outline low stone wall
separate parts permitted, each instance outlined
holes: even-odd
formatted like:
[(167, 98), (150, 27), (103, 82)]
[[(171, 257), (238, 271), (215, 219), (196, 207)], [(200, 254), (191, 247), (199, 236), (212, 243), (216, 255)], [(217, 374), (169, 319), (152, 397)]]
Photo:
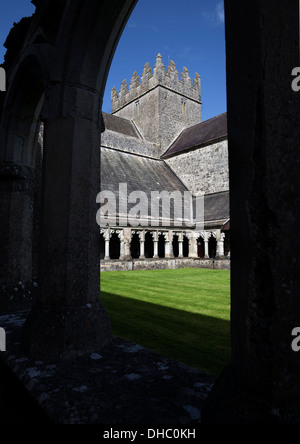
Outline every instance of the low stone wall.
[(100, 261), (100, 271), (123, 271), (142, 270), (165, 269), (194, 268), (221, 269), (230, 270), (230, 259), (203, 259), (183, 258), (179, 259), (177, 258), (169, 259), (163, 258), (165, 259), (137, 259), (128, 261), (118, 260), (111, 260), (107, 261), (103, 260)]

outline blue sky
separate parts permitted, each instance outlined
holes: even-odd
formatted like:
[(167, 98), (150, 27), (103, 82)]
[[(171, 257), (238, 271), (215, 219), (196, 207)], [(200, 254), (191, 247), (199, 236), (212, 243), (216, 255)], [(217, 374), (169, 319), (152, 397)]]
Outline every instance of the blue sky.
[[(147, 61), (153, 69), (157, 54), (161, 53), (166, 69), (171, 59), (175, 62), (179, 75), (185, 66), (189, 71), (190, 77), (194, 78), (196, 72), (200, 75), (202, 91), (202, 116), (204, 120), (226, 111), (225, 41), (223, 0), (139, 0), (129, 20), (118, 45), (107, 82), (103, 105), (103, 111), (110, 112), (110, 92), (114, 85), (119, 91), (122, 80), (126, 79), (128, 84), (134, 71), (140, 76)], [(2, 62), (5, 51), (3, 44), (12, 25), (24, 16), (33, 14), (35, 8), (29, 0), (0, 0), (0, 63)]]
[(35, 7), (30, 0), (0, 0), (0, 63), (2, 63), (4, 54), (6, 50), (3, 46), (10, 29), (12, 28), (14, 22), (18, 22), (22, 17), (26, 16), (30, 16), (35, 12)]

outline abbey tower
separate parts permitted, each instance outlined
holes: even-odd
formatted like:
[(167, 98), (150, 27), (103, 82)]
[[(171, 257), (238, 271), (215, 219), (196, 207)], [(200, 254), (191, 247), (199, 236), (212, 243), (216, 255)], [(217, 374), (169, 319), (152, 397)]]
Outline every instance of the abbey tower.
[(111, 93), (111, 111), (113, 115), (118, 116), (133, 121), (142, 138), (157, 144), (155, 156), (160, 157), (185, 128), (192, 126), (201, 122), (201, 101), (200, 76), (196, 73), (195, 77), (192, 82), (187, 69), (184, 68), (180, 78), (174, 62), (170, 60), (170, 64), (166, 71), (160, 53), (156, 58), (156, 63), (152, 72), (148, 62), (145, 64), (140, 80), (136, 71), (132, 76), (131, 81), (128, 88), (127, 80), (123, 80), (119, 94), (114, 87)]

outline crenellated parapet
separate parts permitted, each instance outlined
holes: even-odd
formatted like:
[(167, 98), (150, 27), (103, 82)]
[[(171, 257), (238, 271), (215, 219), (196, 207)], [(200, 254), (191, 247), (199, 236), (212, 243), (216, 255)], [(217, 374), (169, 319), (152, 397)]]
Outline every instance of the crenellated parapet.
[(200, 103), (201, 97), (200, 76), (196, 72), (195, 77), (192, 81), (189, 75), (188, 69), (184, 67), (180, 77), (175, 65), (174, 61), (170, 60), (170, 64), (166, 70), (163, 63), (161, 54), (159, 53), (156, 58), (156, 63), (153, 69), (153, 74), (148, 62), (145, 65), (140, 78), (135, 70), (128, 85), (126, 80), (123, 80), (119, 93), (114, 86), (111, 92), (111, 112), (114, 113), (126, 105), (142, 96), (142, 95), (160, 85), (176, 92), (188, 98)]

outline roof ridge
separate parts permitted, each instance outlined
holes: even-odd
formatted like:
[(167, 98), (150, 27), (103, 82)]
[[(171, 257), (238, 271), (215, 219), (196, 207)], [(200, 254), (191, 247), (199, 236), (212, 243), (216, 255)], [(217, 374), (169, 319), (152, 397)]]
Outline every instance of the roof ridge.
[[(227, 112), (225, 112), (206, 120), (184, 129), (163, 154), (161, 157), (163, 159), (173, 155), (177, 155), (190, 150), (199, 148), (203, 146), (224, 138), (227, 136)], [(215, 127), (214, 121), (219, 122), (224, 120), (222, 119), (226, 119), (226, 129), (223, 121), (221, 128)], [(187, 139), (187, 133), (192, 135), (191, 140)], [(192, 134), (194, 133), (196, 128), (200, 130), (196, 134)], [(182, 135), (185, 135), (184, 140), (181, 144)], [(205, 130), (201, 134), (201, 127)], [(208, 128), (210, 124), (213, 128)], [(213, 131), (214, 128), (217, 131)]]

